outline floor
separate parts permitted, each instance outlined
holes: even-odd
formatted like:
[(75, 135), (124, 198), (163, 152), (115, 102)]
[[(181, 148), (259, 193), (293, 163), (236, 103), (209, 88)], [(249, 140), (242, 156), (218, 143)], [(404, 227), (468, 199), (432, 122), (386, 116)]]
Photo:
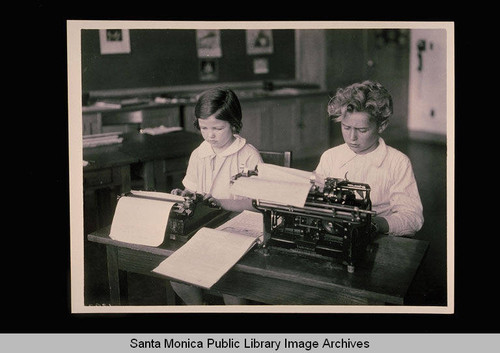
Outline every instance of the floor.
[[(430, 241), (430, 247), (414, 285), (410, 291), (408, 304), (436, 306), (446, 305), (447, 299), (447, 214), (446, 177), (447, 157), (446, 146), (438, 143), (411, 141), (395, 141), (387, 141), (387, 143), (408, 155), (412, 163), (423, 205), (425, 222), (421, 231), (416, 234), (415, 238)], [(104, 246), (85, 241), (85, 305), (109, 305), (109, 294), (106, 270), (106, 255)], [(128, 276), (130, 305), (163, 305), (166, 295), (165, 282), (159, 279), (130, 273)], [(314, 170), (319, 160), (319, 156), (299, 161), (292, 161), (292, 167), (305, 170)], [(222, 304), (221, 298), (208, 296), (207, 301), (211, 304)], [(183, 305), (178, 297), (176, 303)]]

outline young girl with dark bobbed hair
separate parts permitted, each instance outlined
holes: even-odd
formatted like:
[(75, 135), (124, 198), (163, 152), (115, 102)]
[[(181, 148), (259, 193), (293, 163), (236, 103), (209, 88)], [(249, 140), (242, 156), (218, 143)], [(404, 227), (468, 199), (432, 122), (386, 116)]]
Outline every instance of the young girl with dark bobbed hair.
[[(255, 169), (256, 165), (262, 161), (259, 151), (238, 134), (242, 127), (242, 113), (239, 100), (233, 90), (217, 87), (203, 92), (199, 95), (194, 112), (195, 116), (194, 125), (202, 134), (204, 141), (191, 154), (185, 177), (183, 180), (184, 190), (174, 189), (172, 193), (182, 195), (197, 193), (205, 195), (205, 199), (213, 205), (220, 207), (226, 210), (238, 212), (245, 210), (254, 210), (251, 199), (232, 195), (229, 190), (231, 178), (243, 169)], [(197, 287), (172, 281), (171, 283), (174, 290), (187, 305), (204, 305), (203, 291)], [(243, 305), (248, 303), (245, 299), (224, 294), (223, 298), (226, 305)]]
[(195, 116), (194, 125), (201, 133), (204, 139), (200, 146), (193, 151), (190, 157), (185, 177), (183, 180), (184, 190), (175, 189), (171, 192), (176, 194), (197, 193), (203, 194), (212, 203), (226, 210), (233, 211), (254, 210), (250, 199), (232, 195), (229, 190), (231, 177), (239, 173), (242, 168), (253, 169), (262, 159), (258, 150), (239, 135), (242, 127), (242, 113), (239, 99), (231, 89), (217, 87), (205, 91), (199, 95), (194, 112)]

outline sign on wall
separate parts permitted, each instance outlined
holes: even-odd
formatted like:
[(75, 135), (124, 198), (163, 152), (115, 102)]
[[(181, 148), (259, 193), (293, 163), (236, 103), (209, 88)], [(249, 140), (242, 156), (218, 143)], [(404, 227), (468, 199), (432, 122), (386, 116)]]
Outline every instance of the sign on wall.
[(99, 29), (100, 46), (100, 50), (101, 54), (108, 54), (131, 53), (129, 30), (127, 29)]
[(273, 41), (272, 30), (246, 30), (246, 35), (247, 53), (248, 55), (271, 54), (273, 53)]
[(198, 53), (198, 57), (222, 57), (222, 53), (220, 37), (220, 30), (196, 30), (196, 41)]

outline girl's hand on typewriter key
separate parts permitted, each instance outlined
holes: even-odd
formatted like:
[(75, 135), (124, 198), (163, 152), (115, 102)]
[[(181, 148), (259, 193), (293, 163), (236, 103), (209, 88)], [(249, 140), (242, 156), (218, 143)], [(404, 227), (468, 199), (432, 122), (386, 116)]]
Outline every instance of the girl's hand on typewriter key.
[(173, 189), (171, 192), (171, 194), (184, 197), (187, 198), (193, 198), (195, 195), (195, 193), (189, 190), (185, 189), (185, 190), (180, 189), (176, 188), (178, 189)]
[(171, 194), (178, 196), (181, 196), (183, 191), (182, 189), (176, 188), (177, 189), (173, 189), (171, 192)]
[(203, 200), (209, 207), (216, 208), (221, 208), (221, 203), (210, 194), (205, 194)]

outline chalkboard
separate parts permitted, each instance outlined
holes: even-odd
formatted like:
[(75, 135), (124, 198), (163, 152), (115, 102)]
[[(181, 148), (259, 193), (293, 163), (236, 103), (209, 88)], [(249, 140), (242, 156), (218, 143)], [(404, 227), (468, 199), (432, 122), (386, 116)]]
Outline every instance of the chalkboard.
[[(196, 30), (184, 29), (129, 29), (130, 53), (101, 54), (100, 47), (99, 30), (85, 30), (81, 31), (82, 65), (82, 91), (144, 88), (183, 85), (217, 82), (240, 82), (266, 80), (295, 80), (295, 47), (294, 30), (286, 29), (272, 30), (273, 48), (271, 53), (249, 55), (247, 51), (246, 30), (226, 29), (220, 30), (220, 46), (223, 56), (216, 58), (198, 58)], [(200, 74), (201, 61), (208, 60), (215, 60), (217, 76), (208, 79)], [(254, 73), (254, 59), (266, 59), (268, 64), (268, 72)]]

